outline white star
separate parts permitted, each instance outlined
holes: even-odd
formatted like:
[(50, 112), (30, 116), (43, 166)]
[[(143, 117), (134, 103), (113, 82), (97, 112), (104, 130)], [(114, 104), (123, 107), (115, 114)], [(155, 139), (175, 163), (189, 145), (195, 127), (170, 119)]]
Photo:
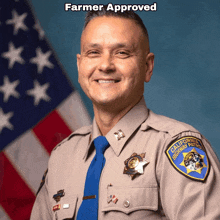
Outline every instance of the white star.
[(4, 96), (4, 102), (8, 102), (8, 100), (10, 96), (14, 96), (15, 98), (19, 98), (20, 96), (20, 95), (15, 89), (20, 82), (19, 80), (13, 81), (15, 82), (10, 83), (9, 79), (6, 75), (4, 78), (4, 85), (0, 86), (0, 92), (3, 92)]
[(12, 69), (14, 65), (15, 62), (17, 62), (21, 64), (24, 64), (25, 62), (23, 58), (21, 56), (21, 52), (22, 52), (24, 48), (22, 47), (17, 48), (17, 49), (15, 48), (13, 43), (11, 41), (9, 44), (9, 48), (8, 52), (6, 52), (2, 53), (2, 57), (8, 59), (9, 61), (9, 69)]
[(30, 61), (30, 62), (35, 64), (37, 65), (38, 73), (42, 73), (42, 72), (45, 66), (46, 67), (51, 68), (51, 70), (54, 66), (49, 60), (49, 56), (50, 56), (52, 52), (50, 51), (48, 51), (45, 53), (42, 52), (41, 48), (38, 47), (36, 50), (36, 57), (31, 58)]
[(50, 101), (50, 97), (46, 94), (46, 90), (48, 89), (49, 85), (49, 83), (45, 83), (45, 84), (41, 86), (36, 79), (35, 81), (34, 79), (34, 88), (27, 91), (25, 92), (29, 95), (33, 96), (34, 98), (34, 104), (36, 107), (39, 103), (41, 99), (47, 101), (47, 102)]
[(135, 169), (139, 174), (143, 174), (143, 166), (144, 166), (149, 163), (145, 160), (147, 159), (142, 159), (144, 160), (139, 162), (139, 163), (135, 168)]
[(41, 26), (40, 25), (39, 21), (36, 21), (36, 22), (33, 28), (36, 30), (37, 30), (37, 31), (39, 35), (39, 39), (42, 40), (44, 37), (45, 33)]
[(19, 29), (21, 29), (25, 31), (29, 29), (28, 28), (24, 23), (24, 19), (27, 17), (27, 13), (23, 13), (23, 14), (19, 16), (17, 12), (14, 9), (12, 12), (12, 19), (10, 19), (6, 20), (6, 24), (10, 24), (14, 25), (14, 30), (13, 34), (16, 35), (18, 33)]
[(12, 130), (13, 130), (13, 126), (9, 121), (9, 120), (13, 115), (14, 113), (13, 112), (9, 112), (6, 114), (5, 115), (2, 109), (3, 108), (0, 108), (0, 133), (1, 133), (4, 127), (9, 129)]

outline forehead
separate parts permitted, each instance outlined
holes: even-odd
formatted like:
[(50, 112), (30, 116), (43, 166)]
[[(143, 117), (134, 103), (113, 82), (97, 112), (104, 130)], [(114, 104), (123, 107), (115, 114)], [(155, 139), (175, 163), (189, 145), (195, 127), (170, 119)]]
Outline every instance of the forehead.
[(82, 34), (81, 41), (81, 45), (82, 47), (88, 44), (111, 44), (118, 43), (133, 44), (131, 45), (143, 43), (145, 39), (145, 37), (142, 30), (140, 26), (136, 24), (134, 20), (125, 18), (115, 17), (109, 17), (104, 16), (100, 17), (97, 17), (91, 20), (87, 25)]

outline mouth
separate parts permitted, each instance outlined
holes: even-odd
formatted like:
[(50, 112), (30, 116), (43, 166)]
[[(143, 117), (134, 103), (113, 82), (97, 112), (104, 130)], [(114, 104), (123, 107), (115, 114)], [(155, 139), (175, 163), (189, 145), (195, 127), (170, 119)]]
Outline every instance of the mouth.
[(120, 80), (106, 79), (107, 80), (101, 79), (99, 80), (94, 80), (98, 83), (118, 83)]

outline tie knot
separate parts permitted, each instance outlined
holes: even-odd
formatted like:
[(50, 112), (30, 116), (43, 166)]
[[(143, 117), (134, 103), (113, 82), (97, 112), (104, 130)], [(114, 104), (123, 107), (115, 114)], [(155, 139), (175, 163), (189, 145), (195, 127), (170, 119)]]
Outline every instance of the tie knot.
[(105, 150), (109, 147), (109, 144), (107, 140), (104, 136), (100, 136), (95, 139), (94, 140), (94, 145), (96, 149), (96, 153), (99, 153), (104, 154)]

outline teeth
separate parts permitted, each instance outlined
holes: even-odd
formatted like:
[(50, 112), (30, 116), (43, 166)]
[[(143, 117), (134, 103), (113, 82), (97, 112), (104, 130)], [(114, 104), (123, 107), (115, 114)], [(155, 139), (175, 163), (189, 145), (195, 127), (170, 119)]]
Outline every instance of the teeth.
[(98, 80), (98, 83), (115, 83), (115, 80)]

